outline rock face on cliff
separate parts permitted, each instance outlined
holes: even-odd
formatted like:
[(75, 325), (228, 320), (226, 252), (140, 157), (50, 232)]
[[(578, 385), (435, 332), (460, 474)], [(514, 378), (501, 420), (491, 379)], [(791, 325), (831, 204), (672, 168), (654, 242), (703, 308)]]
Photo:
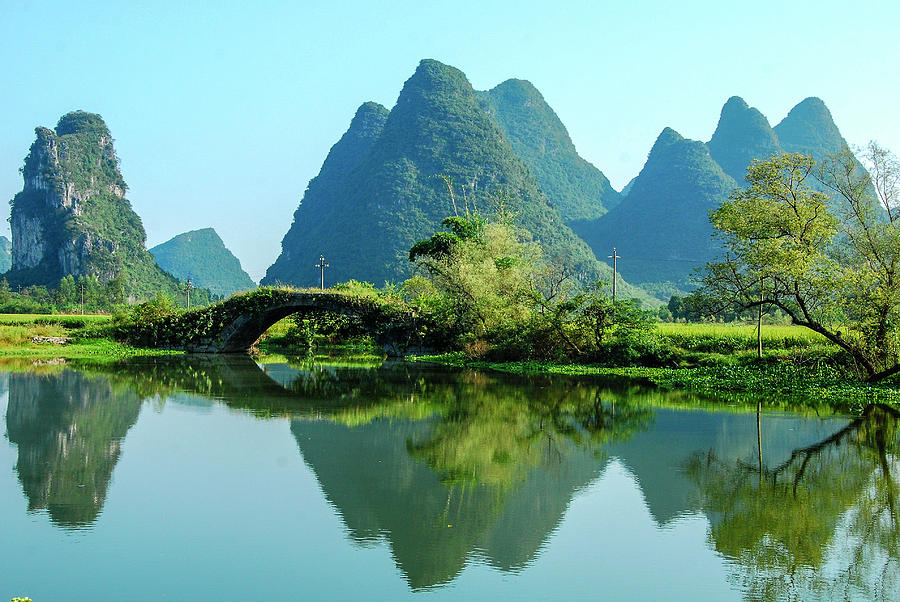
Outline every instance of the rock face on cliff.
[(3, 273), (9, 270), (11, 266), (11, 241), (4, 236), (0, 236), (0, 273)]
[(141, 221), (125, 197), (126, 185), (120, 171), (110, 132), (100, 115), (77, 111), (62, 116), (54, 130), (39, 126), (23, 168), (24, 188), (11, 200), (12, 265), (7, 277), (11, 284), (56, 286), (62, 276), (94, 277), (103, 283), (121, 277), (125, 293), (132, 298), (144, 298), (161, 291), (171, 292), (177, 288), (177, 281), (158, 267), (144, 246), (146, 236)]
[(190, 279), (193, 286), (209, 289), (215, 295), (228, 296), (236, 292), (249, 290), (255, 287), (255, 283), (242, 268), (240, 262), (225, 246), (222, 240), (212, 227), (180, 234), (166, 242), (149, 249), (160, 267), (183, 281)]

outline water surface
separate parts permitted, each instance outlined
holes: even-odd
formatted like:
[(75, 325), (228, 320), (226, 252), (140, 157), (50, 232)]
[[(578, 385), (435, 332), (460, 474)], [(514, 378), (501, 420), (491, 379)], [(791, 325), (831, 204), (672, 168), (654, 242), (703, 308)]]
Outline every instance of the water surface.
[(0, 374), (0, 413), (5, 441), (0, 446), (0, 567), (0, 599), (26, 594), (37, 600), (155, 599), (385, 599), (430, 597), (480, 599), (899, 599), (897, 418), (888, 410), (875, 408), (859, 419), (831, 415), (821, 408), (790, 414), (722, 404), (682, 393), (668, 394), (624, 381), (555, 377), (524, 378), (381, 363), (306, 364), (256, 363), (246, 357), (136, 360), (105, 367), (82, 365), (12, 365)]

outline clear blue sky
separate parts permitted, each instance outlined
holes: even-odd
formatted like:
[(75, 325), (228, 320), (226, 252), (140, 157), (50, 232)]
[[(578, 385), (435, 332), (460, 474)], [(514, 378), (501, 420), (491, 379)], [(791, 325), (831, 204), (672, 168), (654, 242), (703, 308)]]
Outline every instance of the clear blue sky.
[[(213, 226), (255, 280), (275, 259), (307, 182), (316, 175), (329, 148), (344, 133), (358, 105), (370, 99), (392, 107), (403, 84), (422, 58), (433, 58), (462, 69), (477, 89), (487, 89), (511, 77), (531, 80), (565, 123), (581, 155), (605, 172), (617, 189), (638, 173), (656, 136), (666, 125), (693, 139), (709, 140), (726, 98), (737, 94), (762, 111), (774, 126), (798, 102), (809, 95), (823, 98), (849, 143), (861, 145), (872, 139), (900, 152), (900, 126), (897, 121), (900, 10), (891, 2), (617, 2), (613, 7), (601, 2), (356, 2), (67, 2), (0, 0), (0, 195), (6, 201), (23, 187), (19, 171), (38, 125), (53, 127), (61, 115), (76, 108), (102, 114), (113, 133), (132, 204), (144, 222), (150, 247), (184, 231)], [(9, 236), (8, 222), (0, 230)]]

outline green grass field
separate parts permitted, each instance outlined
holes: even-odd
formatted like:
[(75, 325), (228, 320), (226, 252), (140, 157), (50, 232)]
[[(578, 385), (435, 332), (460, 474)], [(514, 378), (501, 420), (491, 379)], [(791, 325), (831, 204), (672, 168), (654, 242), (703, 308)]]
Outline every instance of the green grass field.
[(89, 314), (85, 315), (65, 314), (0, 314), (0, 325), (16, 325), (20, 326), (29, 325), (57, 325), (69, 328), (79, 328), (89, 325), (102, 324), (111, 320), (113, 316), (102, 314)]
[[(755, 326), (740, 324), (694, 324), (660, 323), (657, 327), (657, 332), (678, 347), (691, 350), (713, 351), (711, 347), (716, 346), (721, 350), (757, 349), (757, 330)], [(821, 335), (805, 327), (785, 325), (762, 325), (762, 346), (786, 349), (816, 345), (828, 344), (827, 340)]]
[[(34, 314), (0, 314), (0, 357), (11, 358), (94, 358), (101, 357), (112, 359), (128, 356), (149, 354), (167, 354), (172, 352), (138, 349), (113, 341), (102, 334), (102, 329), (96, 328), (110, 322), (112, 317), (108, 315)], [(64, 345), (49, 343), (34, 343), (32, 337), (64, 337), (70, 340)]]

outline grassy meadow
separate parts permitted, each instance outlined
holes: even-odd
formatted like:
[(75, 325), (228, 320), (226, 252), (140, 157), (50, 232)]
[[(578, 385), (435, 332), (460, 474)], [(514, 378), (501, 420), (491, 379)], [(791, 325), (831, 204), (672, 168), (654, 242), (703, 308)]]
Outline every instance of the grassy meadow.
[[(112, 340), (104, 327), (111, 322), (113, 316), (100, 314), (83, 315), (61, 314), (0, 314), (0, 358), (75, 358), (116, 359), (129, 356), (151, 354), (167, 354), (172, 352), (138, 349)], [(62, 337), (68, 341), (64, 344), (32, 341), (34, 337)]]
[[(680, 366), (700, 366), (745, 364), (757, 361), (757, 330), (756, 325), (704, 323), (661, 323), (656, 326), (655, 333), (664, 344), (673, 350)], [(838, 349), (821, 335), (805, 327), (786, 325), (763, 325), (761, 335), (764, 361), (779, 361), (803, 364), (813, 364), (837, 353)]]

